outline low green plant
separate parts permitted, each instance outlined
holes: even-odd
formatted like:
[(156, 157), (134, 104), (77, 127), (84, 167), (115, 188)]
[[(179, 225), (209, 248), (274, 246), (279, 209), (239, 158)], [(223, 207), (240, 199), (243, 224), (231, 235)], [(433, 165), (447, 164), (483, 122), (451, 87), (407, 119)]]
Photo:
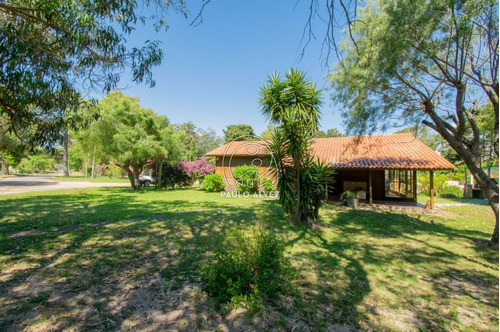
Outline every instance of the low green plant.
[[(435, 193), (439, 195), (443, 188), (447, 186), (445, 181), (451, 180), (455, 180), (451, 172), (438, 171), (434, 173), (433, 180), (433, 188)], [(425, 171), (420, 171), (417, 176), (418, 188), (419, 193), (426, 195), (430, 195), (430, 179), (429, 172)]]
[(256, 166), (250, 165), (242, 165), (235, 168), (233, 172), (233, 176), (238, 183), (237, 188), (242, 192), (248, 192), (253, 193), (257, 191), (258, 185), (258, 170)]
[(206, 174), (202, 185), (202, 189), (212, 192), (219, 192), (224, 190), (225, 186), (224, 182), (221, 175), (217, 174), (208, 174), (207, 176)]
[(43, 155), (34, 155), (22, 159), (18, 166), (19, 173), (23, 174), (42, 173), (52, 169), (55, 165), (55, 161), (53, 158), (47, 157)]
[(262, 178), (261, 183), (262, 186), (265, 192), (269, 192), (277, 190), (276, 189), (271, 179), (266, 178)]
[(284, 256), (285, 248), (281, 240), (274, 235), (259, 228), (252, 228), (247, 231), (233, 228), (225, 232), (209, 262), (200, 270), (205, 290), (212, 297), (219, 308), (225, 304), (237, 305), (243, 302), (254, 312), (259, 310), (262, 306), (264, 301), (276, 299), (280, 293), (287, 289), (290, 280), (293, 275), (289, 262)]
[(456, 186), (444, 186), (440, 191), (438, 196), (440, 197), (447, 198), (458, 198), (463, 197), (463, 194), (462, 189)]
[(124, 173), (123, 169), (122, 168), (118, 166), (113, 164), (109, 164), (103, 169), (102, 174), (102, 175), (109, 176), (109, 178), (118, 177), (123, 177)]
[(355, 199), (357, 199), (357, 193), (353, 191), (346, 191), (342, 193), (340, 197), (340, 200), (347, 204), (351, 201)]

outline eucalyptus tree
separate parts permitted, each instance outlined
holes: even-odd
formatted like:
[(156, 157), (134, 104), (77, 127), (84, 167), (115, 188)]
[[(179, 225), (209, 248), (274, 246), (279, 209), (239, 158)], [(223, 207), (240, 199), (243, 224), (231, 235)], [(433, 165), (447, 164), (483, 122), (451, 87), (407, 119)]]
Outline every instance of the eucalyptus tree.
[[(304, 73), (295, 69), (291, 69), (285, 75), (284, 79), (277, 73), (269, 77), (267, 82), (260, 90), (260, 101), (262, 113), (269, 119), (270, 123), (277, 126), (274, 130), (271, 144), (271, 149), (277, 164), (279, 197), (281, 205), (293, 223), (307, 223), (317, 217), (316, 209), (311, 206), (312, 193), (315, 188), (311, 183), (315, 181), (306, 182), (306, 175), (312, 175), (308, 170), (311, 166), (310, 149), (313, 138), (319, 126), (321, 100), (320, 99), (320, 92)], [(325, 182), (321, 180), (321, 188)]]
[(129, 67), (134, 82), (147, 84), (153, 86), (152, 68), (161, 64), (163, 55), (159, 41), (147, 40), (141, 45), (134, 45), (128, 40), (139, 24), (158, 31), (169, 28), (165, 18), (168, 12), (180, 12), (187, 16), (184, 0), (86, 0), (78, 1), (56, 0), (35, 1), (27, 0), (6, 0), (0, 2), (0, 115), (9, 118), (9, 129), (30, 143), (36, 145), (53, 143), (61, 140), (60, 130), (64, 125), (64, 112), (69, 108), (78, 107), (80, 92), (99, 91), (107, 92), (116, 87), (123, 72)]
[(490, 103), (493, 109), (494, 123), (492, 142), (498, 159), (498, 66), (499, 62), (498, 49), (498, 2), (490, 0), (464, 1), (460, 0), (413, 1), (409, 0), (375, 1), (369, 2), (359, 13), (358, 19), (352, 26), (350, 37), (345, 41), (342, 60), (329, 77), (334, 90), (334, 99), (345, 106), (344, 118), (350, 131), (361, 134), (387, 128), (394, 124), (424, 124), (438, 133), (462, 159), (487, 197), (496, 217), (496, 224), (491, 240), (498, 243), (498, 186), (481, 168), (482, 157), (480, 119), (485, 104)]
[(88, 130), (92, 135), (102, 152), (116, 165), (122, 168), (129, 179), (134, 190), (140, 189), (139, 176), (143, 169), (149, 162), (153, 163), (158, 160), (175, 161), (179, 160), (181, 152), (180, 150), (181, 142), (171, 126), (167, 117), (158, 115), (150, 109), (145, 109), (140, 106), (138, 98), (125, 95), (119, 91), (110, 93), (98, 103), (101, 118), (90, 126)]
[(210, 128), (206, 129), (196, 127), (190, 120), (189, 122), (173, 125), (174, 131), (183, 137), (181, 138), (186, 154), (182, 158), (191, 161), (196, 161), (203, 157), (204, 154), (214, 149), (223, 144), (223, 139), (217, 136), (216, 131)]
[(223, 130), (224, 134), (224, 143), (228, 143), (235, 140), (249, 140), (254, 139), (255, 133), (253, 129), (250, 125), (242, 124), (236, 124), (234, 125), (229, 125)]

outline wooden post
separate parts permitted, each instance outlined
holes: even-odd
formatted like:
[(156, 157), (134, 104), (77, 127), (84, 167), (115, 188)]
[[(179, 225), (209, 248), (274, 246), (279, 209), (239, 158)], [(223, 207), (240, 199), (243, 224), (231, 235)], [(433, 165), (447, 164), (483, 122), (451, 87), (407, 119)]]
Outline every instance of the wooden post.
[(369, 189), (369, 204), (372, 205), (373, 205), (373, 198), (372, 181), (372, 171), (370, 170), (368, 171)]
[(431, 170), (429, 171), (430, 179), (430, 208), (433, 209), (434, 209), (434, 195), (433, 178), (433, 171)]
[(413, 172), (413, 181), (412, 185), (413, 189), (412, 188), (413, 194), (413, 201), (416, 202), (417, 202), (417, 172), (415, 169)]
[(401, 172), (400, 170), (396, 171), (398, 172), (398, 194), (401, 194)]
[(408, 195), (408, 172), (410, 171), (406, 170), (405, 171), (405, 194), (406, 198), (405, 196), (406, 199)]

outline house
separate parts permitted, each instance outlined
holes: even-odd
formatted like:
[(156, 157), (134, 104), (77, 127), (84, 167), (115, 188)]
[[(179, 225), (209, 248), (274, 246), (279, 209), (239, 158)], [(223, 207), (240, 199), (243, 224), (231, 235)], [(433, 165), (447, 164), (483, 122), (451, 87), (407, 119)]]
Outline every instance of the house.
[[(407, 133), (389, 135), (340, 137), (332, 138), (316, 138), (312, 146), (312, 151), (314, 158), (319, 159), (335, 171), (328, 189), (328, 199), (337, 199), (342, 192), (349, 190), (364, 193), (371, 204), (375, 200), (405, 200), (416, 201), (417, 189), (416, 177), (418, 171), (429, 171), (431, 190), (431, 209), (433, 205), (433, 171), (440, 170), (452, 170), (455, 166), (412, 135)], [(235, 167), (245, 164), (251, 164), (257, 167), (260, 177), (272, 178), (273, 159), (266, 141), (242, 141), (228, 143), (206, 154), (217, 158), (216, 165), (216, 173), (222, 175), (227, 185), (228, 190), (235, 189), (236, 181), (231, 175)]]

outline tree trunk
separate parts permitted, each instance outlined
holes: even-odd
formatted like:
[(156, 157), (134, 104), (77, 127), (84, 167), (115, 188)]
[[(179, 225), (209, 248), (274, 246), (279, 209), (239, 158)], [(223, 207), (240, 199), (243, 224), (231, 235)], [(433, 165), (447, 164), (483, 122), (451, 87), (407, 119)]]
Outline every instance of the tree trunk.
[(133, 190), (140, 190), (140, 187), (139, 176), (141, 172), (141, 170), (137, 165), (133, 167), (133, 173), (132, 171), (133, 177), (133, 182), (132, 184)]
[(94, 147), (92, 162), (91, 177), (91, 178), (95, 178), (95, 152), (96, 148)]
[(302, 218), (301, 205), (301, 192), (300, 188), (301, 184), (300, 177), (300, 161), (296, 159), (295, 161), (294, 159), (294, 164), (296, 176), (296, 201), (295, 212), (293, 218), (293, 222), (294, 224), (298, 224), (300, 223)]
[(445, 139), (465, 163), (474, 178), (484, 192), (494, 213), (496, 222), (492, 235), (491, 240), (493, 243), (498, 245), (499, 237), (499, 229), (498, 225), (499, 217), (499, 187), (486, 173), (481, 167), (481, 152), (478, 144), (479, 140), (476, 136), (473, 140), (467, 147), (464, 142), (447, 128), (442, 118), (439, 117), (434, 111), (434, 105), (429, 101), (424, 102), (425, 112), (429, 115), (433, 122), (433, 124), (426, 121), (422, 122), (435, 130)]
[(132, 189), (134, 190), (134, 178), (132, 173), (128, 167), (122, 167), (122, 168), (126, 174), (131, 184)]
[(69, 177), (69, 173), (68, 156), (69, 138), (69, 134), (67, 130), (65, 130), (63, 134), (63, 174), (64, 176)]
[(85, 180), (88, 176), (88, 156), (87, 154), (85, 161)]
[(495, 226), (491, 238), (491, 242), (495, 244), (499, 244), (499, 192), (498, 187), (495, 182), (491, 179), (483, 169), (474, 165), (473, 164), (473, 169), (467, 165), (472, 175), (483, 191), (485, 195), (488, 200), (489, 204), (493, 211), (495, 216)]
[(4, 175), (7, 174), (6, 171), (6, 165), (5, 158), (3, 154), (0, 154), (0, 165), (1, 169), (0, 170), (0, 174)]
[(163, 167), (163, 163), (164, 165), (165, 158), (163, 158), (159, 164), (158, 170), (157, 173), (156, 185), (158, 189), (162, 189)]

